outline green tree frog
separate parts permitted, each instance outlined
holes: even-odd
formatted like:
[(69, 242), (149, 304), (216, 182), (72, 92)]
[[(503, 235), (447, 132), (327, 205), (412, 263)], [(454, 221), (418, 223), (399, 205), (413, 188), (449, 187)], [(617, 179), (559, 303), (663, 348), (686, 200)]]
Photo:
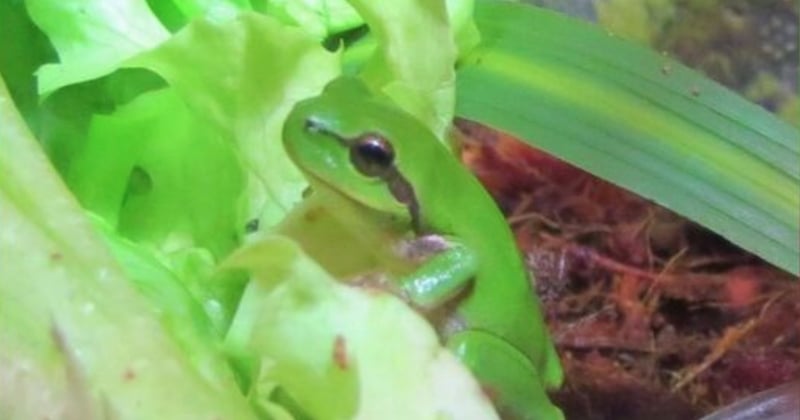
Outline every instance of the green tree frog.
[[(393, 244), (380, 252), (419, 262), (394, 280), (398, 293), (413, 306), (427, 313), (446, 310), (449, 314), (439, 327), (445, 343), (473, 373), (505, 417), (530, 419), (561, 419), (564, 415), (549, 401), (545, 389), (560, 386), (563, 375), (558, 356), (543, 321), (539, 305), (510, 231), (496, 204), (479, 183), (432, 133), (414, 118), (373, 93), (357, 78), (341, 77), (330, 83), (321, 95), (298, 103), (288, 117), (283, 130), (284, 145), (290, 157), (308, 179), (313, 195), (328, 203), (329, 212), (350, 212), (343, 223), (353, 238), (365, 235), (380, 236), (382, 231), (405, 232), (405, 236), (389, 235), (371, 241), (380, 245), (392, 237)], [(346, 261), (349, 250), (347, 243), (328, 245), (338, 247), (337, 252)], [(353, 211), (368, 215), (365, 220), (352, 216)], [(365, 225), (379, 222), (379, 229)], [(416, 252), (423, 258), (411, 258)]]

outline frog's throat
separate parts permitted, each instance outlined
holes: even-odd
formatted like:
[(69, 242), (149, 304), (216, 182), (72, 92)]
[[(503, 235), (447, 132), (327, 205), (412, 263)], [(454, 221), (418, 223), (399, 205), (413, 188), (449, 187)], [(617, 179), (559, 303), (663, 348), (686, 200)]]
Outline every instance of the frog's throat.
[[(420, 208), (415, 193), (409, 182), (395, 169), (392, 176), (380, 178), (397, 202), (405, 207), (410, 217), (410, 227), (416, 236), (420, 236), (424, 234), (421, 221), (420, 212)], [(334, 183), (329, 182), (311, 171), (301, 170), (306, 178), (311, 181), (312, 187), (317, 186), (333, 192), (344, 199), (360, 206), (368, 206), (365, 203), (349, 194), (345, 189), (341, 188)]]

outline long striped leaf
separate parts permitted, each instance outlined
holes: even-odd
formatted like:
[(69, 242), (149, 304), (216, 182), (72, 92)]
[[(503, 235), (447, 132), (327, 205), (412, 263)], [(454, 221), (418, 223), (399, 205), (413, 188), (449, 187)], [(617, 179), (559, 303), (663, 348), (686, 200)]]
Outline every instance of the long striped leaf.
[(479, 2), (475, 15), (483, 42), (462, 64), (457, 75), (457, 114), (511, 133), (548, 152), (689, 217), (779, 267), (796, 274), (800, 271), (800, 137), (797, 130), (755, 105), (671, 59), (618, 38), (594, 26), (546, 10), (506, 2)]

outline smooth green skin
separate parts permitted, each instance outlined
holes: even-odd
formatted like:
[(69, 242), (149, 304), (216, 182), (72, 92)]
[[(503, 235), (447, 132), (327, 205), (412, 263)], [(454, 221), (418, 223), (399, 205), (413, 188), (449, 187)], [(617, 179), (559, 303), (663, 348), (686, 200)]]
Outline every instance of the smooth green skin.
[[(290, 157), (305, 174), (314, 190), (323, 189), (346, 202), (403, 224), (417, 236), (432, 234), (447, 238), (451, 247), (429, 258), (412, 272), (400, 279), (402, 294), (416, 306), (435, 310), (461, 291), (445, 334), (447, 344), (473, 372), (495, 402), (500, 412), (514, 418), (549, 419), (563, 418), (560, 410), (551, 404), (544, 390), (561, 385), (563, 375), (558, 357), (541, 315), (540, 307), (508, 226), (495, 203), (479, 183), (431, 132), (412, 117), (374, 95), (358, 79), (342, 77), (329, 84), (320, 96), (300, 102), (290, 114), (284, 127), (284, 145)], [(350, 159), (349, 141), (366, 133), (379, 134), (394, 147), (396, 172), (412, 190), (418, 204), (419, 226), (414, 230), (408, 203), (401, 202), (392, 194), (387, 180), (363, 175), (354, 166)], [(309, 128), (309, 121), (325, 128), (325, 132)]]

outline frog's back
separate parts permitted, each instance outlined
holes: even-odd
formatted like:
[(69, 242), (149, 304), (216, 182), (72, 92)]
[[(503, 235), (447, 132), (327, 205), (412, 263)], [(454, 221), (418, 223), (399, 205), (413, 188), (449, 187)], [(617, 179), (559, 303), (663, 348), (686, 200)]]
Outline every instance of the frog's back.
[(474, 176), (436, 139), (430, 134), (428, 138), (418, 138), (412, 151), (399, 150), (398, 159), (414, 159), (414, 169), (406, 174), (417, 190), (420, 209), (424, 222), (435, 232), (452, 235), (478, 254), (479, 265), (472, 291), (459, 306), (459, 315), (469, 328), (481, 329), (499, 335), (528, 356), (537, 367), (547, 386), (559, 386), (563, 376), (557, 354), (544, 322), (538, 298), (532, 290), (532, 285), (508, 224), (494, 201)]
[[(460, 306), (459, 313), (470, 327), (484, 329), (501, 336), (528, 356), (538, 368), (547, 386), (559, 386), (563, 377), (559, 360), (543, 319), (538, 297), (532, 289), (532, 285), (513, 236), (505, 219), (495, 203), (473, 175), (448, 153), (441, 161), (452, 162), (459, 167), (452, 169), (461, 174), (456, 177), (436, 177), (435, 168), (430, 168), (431, 180), (416, 185), (432, 187), (422, 195), (435, 200), (450, 196), (452, 202), (439, 202), (441, 209), (429, 213), (429, 223), (435, 226), (446, 226), (441, 229), (464, 241), (466, 245), (477, 252), (479, 265), (472, 292)], [(423, 199), (419, 206), (426, 205)]]

